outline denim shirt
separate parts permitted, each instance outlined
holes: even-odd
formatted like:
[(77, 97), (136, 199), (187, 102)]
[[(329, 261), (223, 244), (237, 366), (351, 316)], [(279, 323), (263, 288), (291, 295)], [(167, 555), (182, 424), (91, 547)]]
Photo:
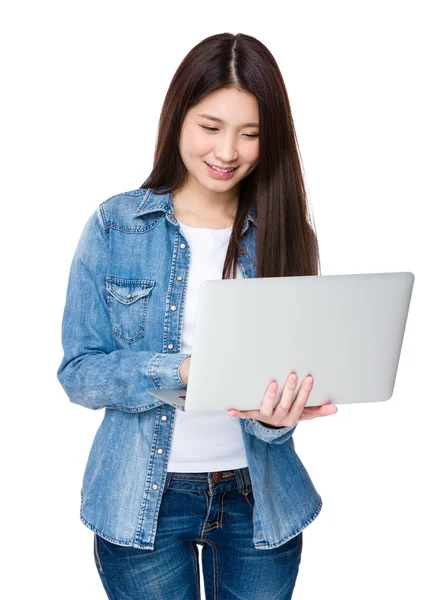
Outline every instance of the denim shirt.
[[(187, 241), (174, 214), (171, 193), (157, 194), (151, 190), (137, 189), (110, 198), (99, 204), (87, 221), (80, 236), (70, 268), (62, 325), (62, 343), (64, 355), (57, 371), (57, 378), (71, 402), (93, 410), (104, 409), (104, 415), (93, 440), (83, 478), (80, 503), (80, 519), (90, 529), (111, 542), (121, 545), (153, 550), (160, 504), (166, 480), (176, 409), (151, 394), (149, 390), (186, 387), (179, 376), (180, 364), (191, 354), (180, 353), (181, 336), (190, 253)], [(292, 436), (297, 425), (272, 429), (252, 418), (240, 419), (254, 497), (253, 518), (253, 543), (256, 549), (270, 549), (281, 545), (299, 533), (321, 513), (322, 501), (295, 450)], [(256, 225), (256, 209), (252, 207), (244, 223), (238, 263), (245, 278), (255, 277)]]

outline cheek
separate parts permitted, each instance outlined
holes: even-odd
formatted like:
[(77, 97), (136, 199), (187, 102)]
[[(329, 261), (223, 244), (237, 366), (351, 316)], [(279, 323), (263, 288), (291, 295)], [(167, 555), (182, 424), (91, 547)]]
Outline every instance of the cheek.
[(259, 146), (258, 142), (256, 143), (251, 143), (249, 147), (243, 152), (243, 160), (246, 162), (255, 164), (258, 160), (259, 156)]
[(207, 154), (211, 151), (212, 146), (211, 141), (207, 138), (210, 136), (206, 136), (198, 132), (194, 132), (191, 134), (185, 135), (182, 140), (182, 150), (186, 153), (192, 158), (199, 158)]

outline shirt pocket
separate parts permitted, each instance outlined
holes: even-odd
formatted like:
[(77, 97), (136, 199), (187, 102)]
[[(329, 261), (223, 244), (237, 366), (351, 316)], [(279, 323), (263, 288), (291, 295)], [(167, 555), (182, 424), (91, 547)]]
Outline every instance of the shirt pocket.
[(111, 276), (106, 276), (106, 298), (109, 311), (110, 319), (113, 335), (124, 342), (129, 343), (133, 343), (143, 337), (146, 332), (146, 322), (149, 297), (155, 285), (155, 281), (146, 279), (124, 279)]

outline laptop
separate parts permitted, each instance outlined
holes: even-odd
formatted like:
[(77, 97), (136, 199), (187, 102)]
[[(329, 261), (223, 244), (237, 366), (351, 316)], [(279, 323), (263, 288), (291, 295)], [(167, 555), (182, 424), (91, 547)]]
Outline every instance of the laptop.
[(209, 280), (200, 283), (190, 369), (187, 389), (149, 390), (151, 394), (181, 410), (198, 413), (224, 411), (231, 407), (240, 410), (259, 410), (268, 384), (274, 378), (279, 384), (274, 406), (280, 401), (285, 381), (291, 370), (298, 375), (295, 397), (305, 377), (310, 373), (315, 379), (306, 406), (317, 406), (329, 401), (335, 404), (364, 403), (385, 401), (392, 398), (415, 276), (412, 272), (375, 273)]

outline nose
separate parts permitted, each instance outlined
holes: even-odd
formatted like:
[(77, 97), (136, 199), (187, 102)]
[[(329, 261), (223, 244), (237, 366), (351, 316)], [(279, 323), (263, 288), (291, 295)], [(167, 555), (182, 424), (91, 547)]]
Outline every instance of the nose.
[(236, 147), (235, 140), (233, 136), (225, 135), (227, 136), (219, 136), (218, 143), (215, 149), (215, 156), (219, 163), (225, 164), (229, 164), (237, 159), (238, 153)]

